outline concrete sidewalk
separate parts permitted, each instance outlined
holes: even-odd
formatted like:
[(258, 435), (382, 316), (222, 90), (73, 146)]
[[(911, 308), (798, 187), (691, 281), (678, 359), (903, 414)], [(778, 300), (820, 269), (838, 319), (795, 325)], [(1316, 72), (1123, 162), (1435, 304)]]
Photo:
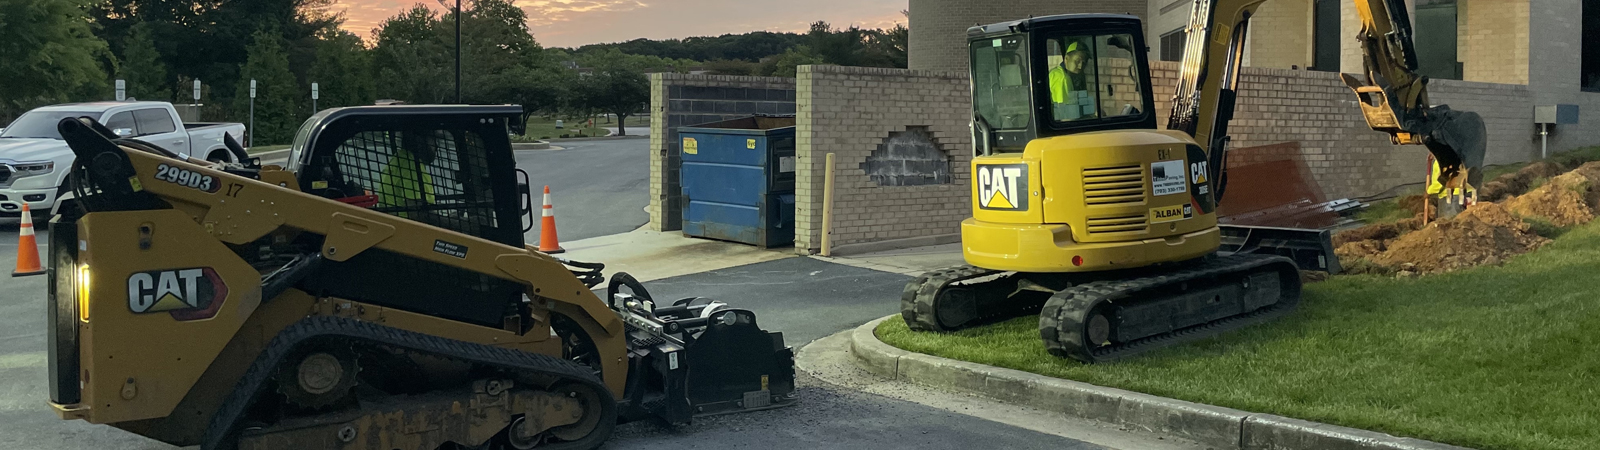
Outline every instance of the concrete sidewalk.
[(566, 253), (554, 255), (574, 261), (604, 263), (606, 273), (627, 272), (642, 282), (794, 257), (790, 250), (765, 250), (742, 244), (686, 237), (678, 232), (659, 232), (642, 228), (631, 232), (562, 243)]
[(945, 244), (851, 255), (826, 257), (812, 254), (812, 258), (844, 265), (900, 274), (910, 276), (916, 276), (929, 271), (965, 264), (960, 243)]

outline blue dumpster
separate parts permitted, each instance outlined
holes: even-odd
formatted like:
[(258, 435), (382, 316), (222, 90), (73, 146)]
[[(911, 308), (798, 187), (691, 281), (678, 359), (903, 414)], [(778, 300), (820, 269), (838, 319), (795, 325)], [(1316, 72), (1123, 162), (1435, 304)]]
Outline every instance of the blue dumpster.
[(684, 203), (682, 231), (684, 235), (752, 244), (763, 248), (789, 246), (794, 241), (795, 119), (791, 116), (754, 116), (750, 117), (679, 128), (682, 150), (680, 181)]

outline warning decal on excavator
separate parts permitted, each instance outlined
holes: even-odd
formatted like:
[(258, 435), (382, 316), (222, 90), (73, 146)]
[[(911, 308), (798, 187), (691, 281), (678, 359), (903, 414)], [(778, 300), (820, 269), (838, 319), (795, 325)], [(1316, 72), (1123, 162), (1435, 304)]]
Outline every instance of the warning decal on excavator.
[(168, 312), (176, 319), (182, 321), (204, 319), (214, 316), (227, 294), (227, 287), (213, 268), (198, 268), (163, 270), (140, 272), (130, 275), (126, 284), (130, 311), (137, 314)]
[(1026, 164), (1007, 164), (1003, 165), (977, 165), (976, 186), (980, 208), (994, 210), (1026, 210), (1028, 206), (1028, 181)]

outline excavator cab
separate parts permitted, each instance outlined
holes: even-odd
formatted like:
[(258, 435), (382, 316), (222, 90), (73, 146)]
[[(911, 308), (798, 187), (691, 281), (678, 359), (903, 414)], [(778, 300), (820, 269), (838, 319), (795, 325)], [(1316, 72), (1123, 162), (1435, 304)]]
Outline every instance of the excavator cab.
[(1096, 131), (1156, 128), (1149, 72), (1141, 25), (1136, 17), (1112, 15), (1068, 15), (1035, 18), (970, 28), (969, 33), (973, 83), (974, 121), (978, 154), (1020, 153), (1035, 139)]

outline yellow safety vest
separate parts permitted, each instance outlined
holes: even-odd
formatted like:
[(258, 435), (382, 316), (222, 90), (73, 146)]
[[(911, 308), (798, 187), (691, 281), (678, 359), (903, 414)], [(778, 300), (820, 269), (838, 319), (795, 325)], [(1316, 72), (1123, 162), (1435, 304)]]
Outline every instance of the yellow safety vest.
[(1049, 80), (1049, 86), (1051, 94), (1051, 99), (1053, 103), (1058, 104), (1066, 103), (1067, 96), (1072, 90), (1069, 79), (1063, 67), (1057, 65), (1048, 72)]
[[(385, 207), (399, 207), (419, 204), (433, 204), (435, 200), (432, 177), (407, 149), (402, 148), (397, 150), (387, 167), (382, 171), (376, 191), (379, 197), (379, 205)], [(396, 215), (409, 218), (409, 214), (402, 212)]]

